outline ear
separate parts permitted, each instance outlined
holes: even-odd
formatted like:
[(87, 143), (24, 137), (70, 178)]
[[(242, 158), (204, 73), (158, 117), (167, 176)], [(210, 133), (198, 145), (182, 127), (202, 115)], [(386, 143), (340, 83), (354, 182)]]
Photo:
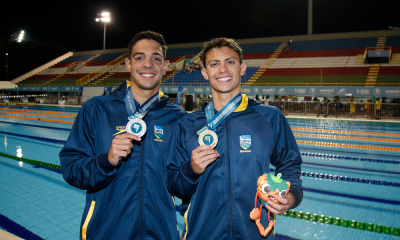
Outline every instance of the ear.
[(202, 68), (201, 72), (202, 72), (203, 77), (207, 80), (209, 80), (208, 75), (206, 69), (207, 68)]
[(164, 63), (164, 73), (167, 72), (169, 64), (169, 60), (166, 60)]
[(242, 77), (245, 73), (247, 68), (246, 63), (242, 62), (241, 67), (240, 65), (241, 69), (241, 72), (240, 73)]
[(128, 58), (125, 58), (125, 64), (128, 71), (129, 72), (131, 72), (131, 68), (130, 61)]

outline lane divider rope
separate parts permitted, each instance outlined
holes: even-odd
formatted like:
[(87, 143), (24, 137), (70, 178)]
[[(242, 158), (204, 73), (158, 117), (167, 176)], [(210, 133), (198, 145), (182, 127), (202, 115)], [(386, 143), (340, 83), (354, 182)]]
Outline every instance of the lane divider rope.
[(26, 109), (16, 109), (4, 108), (0, 108), (0, 110), (1, 112), (9, 110), (7, 111), (17, 111), (30, 112), (45, 113), (62, 114), (71, 115), (75, 115), (76, 117), (77, 113), (60, 112), (54, 111), (44, 111), (36, 110), (38, 111)]
[(343, 123), (347, 124), (360, 125), (387, 125), (400, 126), (400, 123), (392, 122), (387, 122), (381, 121), (377, 122), (371, 121), (365, 121), (347, 120), (327, 119), (313, 119), (311, 118), (307, 119), (301, 118), (303, 119), (295, 118), (289, 118), (291, 117), (287, 118), (288, 121), (305, 122), (316, 122), (321, 124), (324, 123), (331, 123), (338, 124)]
[(0, 115), (0, 119), (1, 117), (14, 118), (15, 118), (31, 120), (41, 121), (50, 122), (65, 123), (72, 124), (75, 122), (73, 121), (68, 121), (58, 120), (48, 119), (34, 118), (24, 117), (14, 116)]
[(356, 182), (361, 183), (374, 185), (391, 186), (396, 187), (400, 187), (400, 183), (383, 181), (368, 179), (358, 178), (354, 177), (349, 177), (345, 176), (345, 177), (336, 175), (319, 173), (307, 172), (301, 171), (301, 176), (311, 177), (323, 179), (330, 179), (340, 181)]
[(0, 152), (0, 157), (3, 157), (11, 159), (18, 161), (20, 161), (34, 165), (35, 165), (52, 169), (59, 170), (61, 171), (61, 167), (59, 165), (43, 162), (31, 159), (19, 157), (4, 153)]
[(394, 160), (386, 160), (376, 159), (364, 158), (356, 157), (344, 156), (328, 154), (315, 153), (305, 152), (301, 152), (302, 157), (303, 156), (306, 156), (318, 158), (318, 157), (330, 159), (350, 160), (354, 161), (371, 162), (381, 163), (392, 164), (396, 164), (396, 165), (400, 164), (400, 161)]
[[(24, 115), (41, 116), (53, 117), (60, 118), (67, 118), (74, 119), (77, 117), (69, 116), (58, 116), (45, 114), (31, 113), (20, 113), (10, 112), (4, 111), (0, 111), (0, 113), (6, 113), (13, 114)], [(3, 116), (2, 114), (1, 116)]]
[(296, 143), (299, 144), (314, 145), (324, 147), (336, 147), (351, 148), (370, 149), (374, 150), (393, 151), (400, 151), (400, 148), (385, 147), (373, 146), (365, 146), (361, 145), (345, 144), (335, 143), (319, 142), (307, 141), (297, 140)]
[(319, 129), (301, 128), (297, 128), (293, 127), (292, 130), (299, 131), (308, 131), (324, 133), (328, 133), (347, 134), (356, 134), (371, 135), (390, 136), (395, 136), (400, 137), (400, 134), (390, 133), (372, 132), (351, 131), (347, 130), (337, 130)]
[(313, 134), (297, 133), (293, 133), (294, 136), (311, 137), (316, 138), (320, 138), (337, 139), (343, 139), (356, 140), (371, 141), (390, 142), (396, 142), (396, 143), (400, 142), (400, 140), (394, 139), (389, 139), (373, 138), (359, 137), (341, 136), (331, 135)]
[(308, 212), (304, 213), (301, 211), (289, 210), (282, 214), (281, 216), (294, 218), (309, 221), (338, 226), (342, 227), (355, 229), (362, 230), (366, 230), (371, 232), (382, 233), (389, 235), (400, 236), (400, 229), (396, 227), (384, 226), (377, 224), (375, 225), (371, 223), (359, 222), (353, 220), (343, 219), (337, 218), (339, 217), (334, 218), (330, 216), (329, 217), (322, 215), (315, 214), (311, 214)]

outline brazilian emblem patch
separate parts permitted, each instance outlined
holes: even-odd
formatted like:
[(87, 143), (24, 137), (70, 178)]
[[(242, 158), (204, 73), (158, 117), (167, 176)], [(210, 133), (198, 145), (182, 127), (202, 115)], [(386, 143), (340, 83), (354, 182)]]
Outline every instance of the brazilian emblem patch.
[(154, 132), (155, 136), (159, 139), (163, 137), (163, 128), (162, 126), (154, 125)]
[(241, 153), (250, 152), (252, 151), (247, 149), (251, 146), (251, 135), (241, 135), (240, 138), (240, 146), (245, 150), (240, 150)]
[(251, 145), (251, 135), (241, 135), (240, 138), (240, 145), (243, 149), (247, 150)]

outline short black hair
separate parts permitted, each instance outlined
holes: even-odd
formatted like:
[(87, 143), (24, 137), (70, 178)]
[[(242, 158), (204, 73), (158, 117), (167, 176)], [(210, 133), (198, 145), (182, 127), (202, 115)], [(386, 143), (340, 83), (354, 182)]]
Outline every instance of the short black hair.
[(145, 39), (149, 40), (153, 40), (157, 42), (161, 45), (163, 54), (164, 61), (166, 59), (166, 55), (167, 49), (166, 43), (162, 35), (159, 33), (151, 31), (143, 31), (141, 32), (136, 34), (131, 41), (128, 46), (128, 59), (130, 59), (131, 58), (133, 46), (139, 41)]
[(235, 51), (238, 55), (240, 64), (242, 64), (242, 50), (237, 42), (236, 43), (233, 39), (220, 37), (222, 38), (216, 38), (204, 43), (203, 49), (201, 53), (203, 66), (205, 69), (206, 65), (206, 56), (208, 52), (212, 49), (217, 48), (228, 47)]

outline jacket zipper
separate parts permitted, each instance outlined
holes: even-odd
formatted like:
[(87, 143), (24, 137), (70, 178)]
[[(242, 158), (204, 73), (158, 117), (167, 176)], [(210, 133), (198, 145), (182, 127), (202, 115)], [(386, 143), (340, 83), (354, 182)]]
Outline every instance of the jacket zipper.
[(226, 120), (226, 130), (227, 142), (227, 146), (228, 152), (227, 150), (228, 156), (227, 154), (228, 160), (228, 176), (229, 188), (229, 192), (230, 216), (229, 224), (230, 226), (230, 233), (231, 237), (229, 238), (233, 239), (233, 235), (232, 220), (232, 200), (231, 183), (231, 176), (230, 159), (230, 152), (229, 135), (229, 123), (228, 125), (229, 116)]
[(143, 182), (143, 170), (144, 152), (144, 140), (142, 143), (141, 158), (141, 162), (140, 179), (140, 239), (143, 239), (142, 226), (142, 208), (143, 202), (142, 198), (143, 192), (142, 188)]

